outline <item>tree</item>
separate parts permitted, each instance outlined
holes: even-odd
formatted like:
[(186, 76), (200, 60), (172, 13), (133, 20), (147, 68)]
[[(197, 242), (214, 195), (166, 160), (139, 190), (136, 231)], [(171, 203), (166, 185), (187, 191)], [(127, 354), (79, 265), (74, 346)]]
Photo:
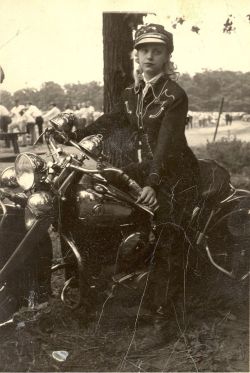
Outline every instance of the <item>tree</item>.
[(65, 96), (67, 100), (68, 103), (73, 104), (84, 103), (82, 102), (90, 101), (91, 103), (97, 110), (102, 111), (103, 105), (103, 86), (99, 83), (92, 81), (92, 82), (84, 84), (79, 83), (75, 84), (68, 84), (64, 85), (65, 92)]
[(17, 91), (13, 94), (13, 99), (15, 100), (19, 100), (20, 103), (24, 104), (30, 102), (35, 103), (37, 100), (37, 95), (38, 91), (36, 89), (30, 88), (24, 88), (26, 89), (21, 89)]
[(147, 14), (137, 13), (103, 13), (103, 30), (104, 62), (104, 112), (109, 112), (112, 110), (119, 99), (124, 88), (133, 82), (133, 63), (131, 57), (131, 53), (133, 49), (133, 41), (132, 32), (138, 25), (143, 23), (143, 16)]
[(65, 93), (62, 87), (58, 84), (52, 81), (47, 82), (43, 83), (41, 90), (40, 88), (39, 97), (39, 101), (38, 106), (43, 109), (47, 109), (50, 103), (54, 102), (62, 109), (64, 108), (66, 100), (65, 95)]
[(4, 90), (0, 90), (0, 104), (1, 104), (7, 108), (8, 109), (9, 109), (14, 105), (14, 101), (12, 97), (11, 93), (8, 93), (10, 92)]
[(180, 76), (179, 83), (183, 86), (189, 98), (189, 109), (195, 111), (217, 111), (222, 97), (224, 97), (224, 111), (250, 112), (250, 73), (246, 73), (229, 71), (223, 71), (219, 70), (217, 71), (205, 71), (202, 73), (195, 74), (193, 78), (188, 77), (188, 75)]

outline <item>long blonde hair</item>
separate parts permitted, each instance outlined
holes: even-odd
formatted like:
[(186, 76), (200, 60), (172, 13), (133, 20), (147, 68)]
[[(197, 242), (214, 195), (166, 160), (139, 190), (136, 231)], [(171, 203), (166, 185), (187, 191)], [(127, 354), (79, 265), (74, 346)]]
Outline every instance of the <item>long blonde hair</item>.
[[(133, 59), (133, 64), (134, 68), (133, 69), (133, 75), (136, 87), (138, 86), (140, 81), (143, 80), (142, 69), (140, 68), (138, 54), (138, 50), (134, 49), (131, 54), (131, 59)], [(180, 74), (177, 70), (177, 66), (171, 60), (171, 55), (168, 55), (168, 60), (165, 65), (165, 69), (164, 73), (167, 75), (173, 80), (177, 81), (179, 77)]]

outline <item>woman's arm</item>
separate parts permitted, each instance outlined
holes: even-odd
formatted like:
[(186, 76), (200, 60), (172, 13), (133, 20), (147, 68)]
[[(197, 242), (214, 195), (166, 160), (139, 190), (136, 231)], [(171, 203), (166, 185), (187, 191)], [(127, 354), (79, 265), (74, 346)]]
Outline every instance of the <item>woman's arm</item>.
[(127, 120), (123, 102), (122, 98), (111, 113), (104, 114), (95, 121), (88, 126), (83, 129), (77, 130), (75, 132), (77, 141), (79, 141), (83, 138), (90, 135), (97, 134), (101, 134), (106, 137), (113, 131), (117, 128), (121, 128), (125, 126)]
[(157, 144), (154, 153), (153, 159), (150, 163), (149, 170), (149, 174), (147, 178), (146, 185), (152, 186), (157, 188), (160, 182), (163, 168), (167, 168), (168, 161), (172, 158), (178, 157), (178, 155), (186, 144), (185, 134), (185, 130), (186, 118), (188, 110), (188, 99), (186, 94), (182, 89), (176, 98), (166, 111), (166, 114), (164, 115), (158, 135)]

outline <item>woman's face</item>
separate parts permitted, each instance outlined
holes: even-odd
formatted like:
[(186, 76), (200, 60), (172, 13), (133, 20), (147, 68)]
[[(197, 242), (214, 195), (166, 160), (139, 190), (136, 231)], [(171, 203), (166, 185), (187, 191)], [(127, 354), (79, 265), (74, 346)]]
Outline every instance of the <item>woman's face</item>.
[(169, 58), (166, 47), (164, 45), (153, 43), (145, 43), (147, 44), (142, 44), (142, 45), (138, 50), (138, 54), (139, 64), (146, 78), (146, 79), (150, 79), (162, 72), (164, 71), (164, 69), (165, 65)]

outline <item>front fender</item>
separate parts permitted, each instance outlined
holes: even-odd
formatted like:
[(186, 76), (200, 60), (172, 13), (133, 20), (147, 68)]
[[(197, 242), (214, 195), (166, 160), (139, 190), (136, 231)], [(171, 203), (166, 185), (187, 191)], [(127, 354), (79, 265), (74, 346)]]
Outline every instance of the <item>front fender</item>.
[(13, 251), (18, 245), (26, 234), (25, 224), (24, 217), (24, 209), (18, 206), (11, 204), (2, 204), (0, 207), (0, 269), (13, 252)]
[(1, 242), (5, 240), (1, 238), (4, 233), (5, 234), (11, 234), (15, 233), (24, 234), (26, 233), (24, 217), (24, 208), (19, 205), (15, 205), (11, 203), (7, 204), (5, 202), (4, 206), (4, 210), (3, 211), (3, 206), (0, 206), (0, 221), (1, 223), (0, 228), (0, 232)]
[[(12, 272), (29, 256), (36, 247), (38, 242), (42, 240), (47, 232), (50, 225), (53, 219), (47, 217), (42, 219), (36, 220), (30, 229), (26, 234), (20, 233), (21, 237), (21, 241), (16, 248), (8, 258), (5, 262), (0, 271), (0, 283), (4, 282), (10, 274)], [(23, 223), (24, 225), (24, 218)]]

